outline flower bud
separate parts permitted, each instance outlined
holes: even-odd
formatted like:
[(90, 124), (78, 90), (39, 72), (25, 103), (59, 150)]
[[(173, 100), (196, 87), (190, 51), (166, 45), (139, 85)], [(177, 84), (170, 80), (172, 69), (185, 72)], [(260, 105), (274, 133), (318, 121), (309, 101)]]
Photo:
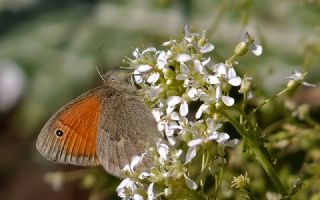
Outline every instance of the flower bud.
[(234, 50), (235, 55), (237, 56), (241, 56), (247, 53), (248, 49), (248, 46), (246, 42), (242, 41), (243, 42), (239, 42), (236, 46)]

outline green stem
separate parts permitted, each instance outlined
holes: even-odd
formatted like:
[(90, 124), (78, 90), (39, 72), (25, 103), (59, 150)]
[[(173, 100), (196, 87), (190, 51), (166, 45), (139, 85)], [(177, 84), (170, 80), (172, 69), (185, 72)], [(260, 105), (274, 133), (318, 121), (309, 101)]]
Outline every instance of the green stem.
[(287, 196), (287, 193), (284, 187), (279, 179), (275, 170), (273, 166), (270, 162), (266, 157), (261, 148), (265, 148), (260, 146), (256, 141), (249, 139), (248, 142), (248, 146), (253, 154), (254, 154), (255, 158), (259, 163), (265, 171), (266, 173), (269, 177), (278, 191), (283, 197)]
[(252, 111), (249, 115), (249, 119), (251, 118), (254, 113), (255, 115), (255, 112), (261, 108), (261, 107), (270, 102), (276, 98), (289, 91), (290, 91), (290, 88), (288, 87), (279, 92), (274, 96), (266, 100), (262, 103), (259, 105), (254, 109)]
[(255, 130), (252, 130), (246, 131), (240, 123), (235, 119), (230, 116), (226, 111), (222, 111), (222, 113), (230, 122), (237, 130), (240, 134), (247, 142), (247, 147), (251, 153), (259, 163), (270, 178), (278, 192), (284, 197), (286, 197), (287, 193), (284, 187), (278, 177), (275, 170), (270, 162), (267, 158), (266, 155), (267, 155), (267, 151), (263, 145), (255, 136), (260, 135), (256, 133), (252, 134), (248, 134), (251, 132), (255, 132)]

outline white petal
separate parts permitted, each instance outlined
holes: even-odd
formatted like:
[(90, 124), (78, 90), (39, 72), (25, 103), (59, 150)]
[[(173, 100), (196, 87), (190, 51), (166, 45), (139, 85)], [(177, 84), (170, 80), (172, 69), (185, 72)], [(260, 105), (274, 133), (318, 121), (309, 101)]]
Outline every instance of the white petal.
[(188, 96), (192, 99), (194, 99), (195, 98), (197, 93), (197, 89), (195, 88), (190, 88), (187, 93)]
[(222, 92), (221, 87), (219, 84), (216, 88), (216, 92), (215, 95), (216, 101), (219, 101), (222, 95)]
[(157, 150), (157, 151), (162, 159), (167, 160), (167, 156), (169, 152), (169, 147), (166, 145), (162, 143), (158, 145)]
[(169, 128), (171, 127), (167, 124), (165, 126), (165, 130), (164, 128), (166, 136), (168, 137), (173, 135), (174, 134), (174, 130)]
[(214, 133), (213, 131), (213, 135), (212, 133), (208, 138), (207, 136), (207, 140), (217, 140), (219, 136), (216, 131)]
[(317, 87), (315, 86), (317, 85), (313, 84), (306, 82), (302, 82), (302, 85), (309, 87)]
[(181, 105), (180, 106), (179, 111), (180, 115), (184, 117), (185, 116), (187, 115), (189, 110), (188, 109), (188, 105), (186, 101), (182, 101)]
[(174, 156), (176, 157), (180, 157), (183, 153), (183, 152), (180, 148), (179, 150), (175, 152)]
[(144, 199), (141, 195), (137, 194), (134, 194), (132, 198), (134, 200), (144, 200)]
[(204, 60), (201, 62), (203, 66), (205, 66), (210, 62), (211, 58), (212, 57), (208, 57), (208, 58)]
[(170, 119), (176, 121), (180, 120), (180, 115), (176, 112), (172, 112), (170, 115)]
[(165, 123), (161, 121), (159, 123), (158, 121), (157, 127), (160, 132), (162, 132), (165, 128)]
[(200, 61), (198, 60), (194, 60), (194, 65), (195, 69), (199, 74), (203, 74), (204, 73), (204, 69), (203, 66), (202, 66)]
[(159, 69), (163, 69), (164, 67), (167, 63), (167, 55), (165, 51), (160, 51), (160, 52), (157, 58), (157, 65)]
[(238, 139), (234, 139), (227, 141), (224, 145), (232, 148), (236, 147), (240, 142), (240, 140)]
[(235, 76), (237, 77), (234, 77), (228, 80), (228, 83), (231, 85), (235, 86), (239, 86), (241, 83), (241, 78), (239, 76)]
[(133, 55), (136, 59), (140, 59), (140, 53), (138, 48), (137, 48), (133, 51)]
[(232, 67), (230, 68), (228, 68), (227, 73), (227, 78), (230, 79), (237, 76), (236, 73), (235, 69)]
[(151, 84), (155, 84), (158, 79), (159, 79), (160, 75), (159, 73), (151, 73), (147, 80), (147, 82)]
[(142, 156), (138, 156), (136, 155), (132, 156), (131, 162), (130, 165), (130, 169), (133, 170), (134, 170), (135, 167), (140, 164), (145, 154), (140, 155)]
[(182, 126), (178, 125), (171, 125), (169, 128), (169, 129), (174, 130), (182, 130)]
[(120, 189), (125, 188), (127, 185), (131, 185), (129, 184), (133, 181), (129, 178), (125, 178), (118, 186), (116, 190), (117, 191)]
[(141, 174), (137, 177), (142, 180), (146, 178), (151, 176), (150, 173), (146, 172), (144, 172), (140, 173)]
[(166, 110), (167, 115), (168, 114), (172, 113), (175, 108), (174, 106), (168, 106)]
[(220, 81), (217, 76), (211, 75), (209, 75), (206, 80), (208, 82), (206, 83), (212, 84), (216, 84), (220, 83)]
[(141, 73), (146, 72), (151, 70), (153, 68), (149, 65), (138, 65), (136, 68), (137, 71)]
[(220, 143), (224, 144), (230, 137), (227, 133), (221, 132), (223, 133), (219, 133), (218, 139), (216, 140), (219, 144)]
[(234, 98), (227, 96), (222, 96), (221, 98), (223, 102), (226, 106), (230, 106), (234, 105)]
[(142, 74), (136, 70), (134, 72), (134, 79), (137, 84), (139, 84), (143, 82)]
[(176, 40), (172, 40), (162, 43), (162, 46), (168, 46), (172, 44), (175, 44), (176, 42)]
[(188, 150), (187, 154), (186, 155), (186, 159), (185, 164), (186, 164), (192, 161), (194, 157), (195, 157), (197, 152), (196, 151), (196, 147), (192, 146), (194, 147), (190, 147)]
[(204, 45), (200, 50), (201, 53), (205, 53), (210, 52), (214, 49), (214, 45), (210, 44), (212, 43), (208, 43)]
[(183, 74), (189, 74), (189, 70), (190, 71), (188, 66), (182, 62), (180, 64), (180, 69)]
[(185, 80), (189, 77), (185, 74), (178, 74), (176, 77), (177, 80)]
[(251, 47), (251, 50), (254, 55), (259, 56), (262, 54), (263, 50), (262, 46), (257, 44), (253, 44)]
[(170, 136), (171, 137), (167, 137), (167, 139), (170, 145), (174, 146), (176, 143), (176, 139), (174, 137)]
[(169, 107), (172, 106), (176, 105), (180, 103), (182, 99), (180, 96), (170, 96), (167, 100), (167, 104)]
[(197, 189), (197, 184), (191, 179), (184, 174), (185, 180), (186, 183), (189, 188), (195, 190)]
[(154, 191), (153, 193), (154, 182), (152, 182), (148, 187), (147, 193), (148, 197), (148, 200), (154, 200), (155, 198)]
[(142, 51), (142, 55), (149, 52), (156, 52), (157, 51), (155, 47), (150, 47)]
[(202, 104), (199, 108), (197, 112), (196, 113), (195, 117), (197, 118), (195, 119), (200, 119), (202, 115), (204, 110), (206, 110), (209, 106), (205, 104)]
[(189, 147), (194, 147), (204, 142), (204, 139), (200, 138), (192, 140), (191, 140), (187, 143)]
[(129, 165), (130, 164), (126, 164), (121, 170), (121, 171), (126, 172), (131, 172), (132, 171)]
[(161, 117), (163, 113), (159, 111), (161, 110), (157, 108), (154, 109), (151, 110), (153, 111), (151, 111), (157, 123), (158, 122), (159, 122)]
[(177, 54), (176, 60), (179, 62), (186, 62), (192, 59), (192, 57), (188, 54), (179, 54), (178, 56)]
[(216, 63), (216, 72), (220, 75), (226, 75), (227, 71), (227, 70), (226, 66), (222, 63), (218, 63), (217, 65)]

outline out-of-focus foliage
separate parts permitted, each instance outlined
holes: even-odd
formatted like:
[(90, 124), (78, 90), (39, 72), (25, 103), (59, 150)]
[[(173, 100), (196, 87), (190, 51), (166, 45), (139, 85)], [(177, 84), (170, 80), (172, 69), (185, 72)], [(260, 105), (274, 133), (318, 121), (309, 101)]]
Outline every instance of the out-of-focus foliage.
[[(160, 46), (162, 41), (166, 41), (178, 33), (187, 23), (199, 30), (206, 29), (208, 37), (218, 50), (213, 53), (216, 62), (222, 61), (232, 53), (232, 48), (247, 30), (264, 46), (264, 54), (259, 58), (248, 56), (242, 59), (240, 73), (244, 70), (256, 79), (256, 87), (260, 89), (257, 94), (257, 103), (274, 94), (282, 87), (288, 74), (294, 69), (299, 68), (309, 72), (309, 82), (319, 82), (320, 70), (320, 1), (280, 1), (272, 0), (264, 1), (242, 0), (238, 1), (226, 0), (219, 1), (205, 0), (151, 0), (122, 1), (108, 0), (0, 0), (0, 72), (9, 65), (17, 67), (23, 75), (24, 90), (19, 93), (15, 105), (0, 113), (0, 199), (33, 199), (53, 195), (59, 195), (59, 199), (102, 199), (114, 199), (118, 180), (107, 175), (101, 168), (85, 169), (74, 172), (73, 170), (56, 174), (46, 175), (45, 180), (56, 184), (67, 183), (55, 194), (51, 190), (43, 181), (43, 174), (48, 171), (65, 170), (65, 166), (53, 164), (45, 160), (36, 152), (34, 142), (43, 124), (56, 109), (83, 92), (96, 86), (102, 82), (97, 72), (97, 68), (103, 72), (126, 65), (121, 62), (125, 56), (130, 54), (135, 47)], [(308, 178), (294, 199), (316, 199), (320, 197), (319, 182), (319, 140), (319, 129), (314, 129), (312, 121), (308, 127), (300, 126), (300, 121), (286, 121), (286, 116), (292, 114), (275, 100), (261, 109), (258, 121), (262, 122), (265, 133), (270, 141), (270, 150), (280, 159), (276, 162), (281, 179), (288, 183), (297, 178), (288, 175), (303, 172), (303, 178)], [(232, 172), (226, 172), (225, 180), (231, 180), (220, 185), (226, 192), (221, 194), (220, 198), (235, 198), (229, 187), (233, 176), (247, 172), (257, 196), (264, 199), (263, 192), (268, 191), (271, 200), (273, 188), (257, 164), (244, 159), (240, 148), (229, 153)], [(291, 99), (300, 104), (308, 103), (314, 121), (319, 121), (320, 88), (302, 90)], [(7, 94), (1, 88), (0, 79), (0, 99)], [(10, 90), (16, 90), (18, 86), (14, 82)], [(304, 160), (308, 163), (301, 166)]]

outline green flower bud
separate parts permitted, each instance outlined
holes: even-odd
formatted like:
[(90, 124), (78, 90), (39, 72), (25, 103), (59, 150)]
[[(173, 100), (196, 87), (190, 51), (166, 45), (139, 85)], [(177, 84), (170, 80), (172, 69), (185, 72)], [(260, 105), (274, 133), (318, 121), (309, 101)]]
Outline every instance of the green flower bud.
[(248, 49), (248, 44), (246, 42), (242, 41), (243, 42), (238, 43), (235, 48), (234, 51), (235, 55), (238, 56), (242, 56), (247, 53)]

